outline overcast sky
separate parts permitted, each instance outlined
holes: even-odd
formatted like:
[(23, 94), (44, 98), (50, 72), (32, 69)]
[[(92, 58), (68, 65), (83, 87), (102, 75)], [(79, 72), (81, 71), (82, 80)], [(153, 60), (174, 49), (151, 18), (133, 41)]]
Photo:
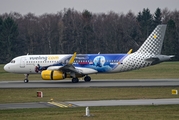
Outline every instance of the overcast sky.
[(138, 12), (143, 10), (143, 8), (149, 8), (149, 9), (153, 14), (158, 7), (162, 9), (167, 8), (172, 11), (176, 9), (177, 10), (179, 10), (179, 0), (0, 0), (0, 14), (12, 12), (17, 12), (22, 14), (26, 14), (30, 12), (35, 14), (36, 15), (41, 15), (45, 13), (57, 13), (57, 12), (62, 10), (65, 8), (73, 8), (78, 11), (88, 10), (93, 13), (108, 13), (109, 11), (113, 11), (117, 13), (123, 13), (125, 14), (130, 10), (136, 14), (138, 14)]

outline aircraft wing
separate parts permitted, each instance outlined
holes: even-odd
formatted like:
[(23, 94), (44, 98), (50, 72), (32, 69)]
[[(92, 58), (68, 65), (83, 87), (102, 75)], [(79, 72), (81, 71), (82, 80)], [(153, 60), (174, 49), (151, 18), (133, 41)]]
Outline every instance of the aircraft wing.
[(89, 68), (75, 67), (72, 65), (76, 56), (76, 51), (70, 59), (68, 63), (63, 66), (51, 66), (46, 69), (49, 70), (59, 70), (65, 72), (70, 72), (71, 76), (75, 77), (75, 74), (80, 74), (84, 75), (88, 74), (97, 73), (97, 71), (93, 69)]
[(84, 68), (80, 67), (68, 66), (64, 65), (66, 66), (54, 66), (48, 67), (47, 71), (48, 70), (60, 70), (66, 72), (73, 72), (79, 74), (90, 74), (99, 72), (95, 70), (90, 68)]
[(62, 66), (51, 66), (46, 69), (49, 70), (60, 70), (64, 72), (72, 72), (80, 74), (79, 71), (77, 71), (73, 65), (72, 65), (76, 56), (76, 51), (70, 59), (68, 63)]

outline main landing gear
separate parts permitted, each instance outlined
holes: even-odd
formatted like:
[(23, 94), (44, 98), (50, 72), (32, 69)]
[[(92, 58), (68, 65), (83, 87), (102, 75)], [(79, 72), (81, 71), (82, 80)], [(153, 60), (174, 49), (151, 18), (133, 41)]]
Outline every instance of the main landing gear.
[[(85, 76), (84, 79), (85, 82), (90, 82), (91, 81), (91, 77), (89, 76)], [(79, 79), (77, 78), (72, 78), (72, 83), (78, 83), (79, 81)]]
[(85, 78), (84, 76), (84, 81), (86, 82), (90, 82), (91, 81), (91, 77), (90, 76), (86, 76)]
[(28, 78), (29, 74), (24, 74), (25, 76), (24, 83), (28, 83), (29, 82)]
[(79, 81), (79, 79), (77, 78), (72, 78), (72, 83), (78, 83)]
[[(91, 81), (91, 77), (87, 75), (84, 77), (84, 81), (86, 82), (90, 82)], [(29, 74), (24, 74), (25, 76), (24, 83), (28, 83), (29, 82), (28, 78)], [(72, 78), (72, 83), (78, 83), (79, 81), (80, 80), (76, 77), (77, 78)]]

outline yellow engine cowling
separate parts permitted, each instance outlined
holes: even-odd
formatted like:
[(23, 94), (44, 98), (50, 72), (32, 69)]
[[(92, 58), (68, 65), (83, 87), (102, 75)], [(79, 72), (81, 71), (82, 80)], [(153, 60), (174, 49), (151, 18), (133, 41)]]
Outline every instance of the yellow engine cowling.
[(45, 70), (41, 72), (41, 76), (43, 80), (61, 80), (65, 78), (65, 74), (63, 72), (55, 70)]

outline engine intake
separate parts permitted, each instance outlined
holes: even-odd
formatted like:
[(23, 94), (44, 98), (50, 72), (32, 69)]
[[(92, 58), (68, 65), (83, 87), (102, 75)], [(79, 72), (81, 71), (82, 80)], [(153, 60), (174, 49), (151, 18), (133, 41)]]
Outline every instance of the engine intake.
[(65, 74), (63, 72), (55, 70), (45, 70), (41, 72), (41, 76), (43, 80), (61, 80), (65, 78)]

